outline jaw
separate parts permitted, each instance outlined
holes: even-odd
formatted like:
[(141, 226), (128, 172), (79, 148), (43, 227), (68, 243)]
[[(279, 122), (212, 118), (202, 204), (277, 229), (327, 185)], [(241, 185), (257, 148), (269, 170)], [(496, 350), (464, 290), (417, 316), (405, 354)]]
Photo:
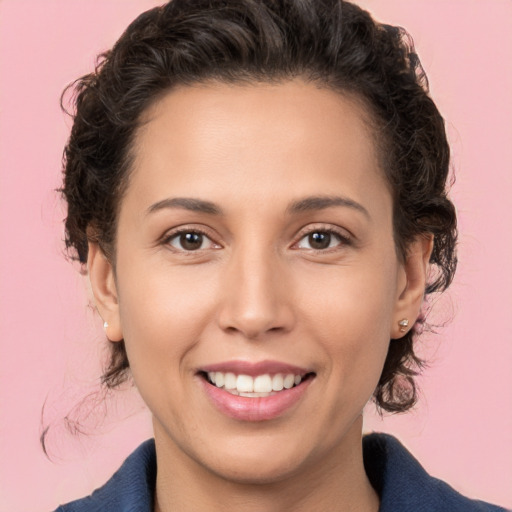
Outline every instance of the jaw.
[[(275, 440), (276, 444), (263, 451), (261, 442), (266, 436), (262, 433), (232, 440), (231, 447), (209, 466), (195, 454), (184, 454), (179, 447), (169, 445), (169, 440), (160, 423), (154, 418), (155, 435), (158, 461), (157, 486), (167, 498), (172, 499), (174, 509), (181, 502), (184, 507), (197, 502), (200, 508), (214, 511), (237, 510), (254, 512), (262, 510), (279, 512), (285, 510), (307, 511), (319, 509), (325, 510), (351, 509), (361, 493), (374, 494), (364, 471), (361, 443), (362, 419), (360, 415), (344, 435), (345, 442), (325, 457), (320, 453), (313, 453), (306, 457), (300, 451), (300, 445), (286, 445), (286, 436)], [(367, 510), (378, 510), (377, 506)]]

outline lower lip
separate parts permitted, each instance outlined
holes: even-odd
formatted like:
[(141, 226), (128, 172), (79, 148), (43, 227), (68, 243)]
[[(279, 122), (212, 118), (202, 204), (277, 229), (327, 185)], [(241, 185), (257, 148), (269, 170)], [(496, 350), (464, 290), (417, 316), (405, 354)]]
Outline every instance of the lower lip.
[(312, 379), (308, 379), (293, 388), (281, 391), (267, 397), (245, 397), (234, 395), (223, 389), (210, 384), (206, 379), (200, 377), (204, 389), (207, 395), (213, 404), (219, 411), (228, 416), (237, 420), (254, 422), (271, 420), (280, 416), (300, 401), (303, 397)]

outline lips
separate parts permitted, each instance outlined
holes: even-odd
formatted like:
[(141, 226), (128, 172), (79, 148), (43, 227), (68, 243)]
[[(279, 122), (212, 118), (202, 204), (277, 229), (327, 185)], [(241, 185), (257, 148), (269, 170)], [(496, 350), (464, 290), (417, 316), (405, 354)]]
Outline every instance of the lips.
[(284, 374), (295, 374), (303, 376), (311, 370), (288, 364), (275, 361), (264, 360), (259, 362), (254, 363), (246, 361), (232, 361), (209, 365), (200, 368), (200, 370), (206, 373), (213, 372), (231, 372), (238, 375), (243, 374), (251, 376), (257, 376), (263, 374), (275, 374), (279, 373)]
[(251, 363), (243, 361), (234, 361), (202, 367), (198, 372), (204, 391), (214, 406), (222, 413), (234, 419), (245, 421), (263, 421), (275, 418), (283, 414), (303, 398), (310, 383), (315, 376), (314, 372), (295, 366), (272, 361), (264, 361), (256, 363)]

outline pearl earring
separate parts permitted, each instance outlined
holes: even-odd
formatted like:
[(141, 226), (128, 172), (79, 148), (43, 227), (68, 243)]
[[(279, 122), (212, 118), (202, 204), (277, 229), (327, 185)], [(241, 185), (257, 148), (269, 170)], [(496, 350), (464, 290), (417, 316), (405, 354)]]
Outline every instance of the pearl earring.
[(399, 327), (400, 326), (399, 330), (403, 333), (407, 331), (407, 328), (409, 324), (409, 320), (405, 318), (398, 322)]
[(104, 330), (105, 330), (107, 329), (109, 325), (108, 322), (105, 321), (103, 325)]

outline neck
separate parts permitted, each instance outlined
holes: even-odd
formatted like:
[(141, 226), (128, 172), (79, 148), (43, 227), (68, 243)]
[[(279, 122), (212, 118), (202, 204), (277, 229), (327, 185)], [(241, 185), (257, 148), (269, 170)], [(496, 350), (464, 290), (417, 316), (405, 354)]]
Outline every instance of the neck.
[(305, 463), (301, 469), (277, 481), (265, 482), (242, 482), (224, 478), (194, 461), (172, 443), (158, 424), (154, 422), (158, 466), (155, 499), (155, 512), (186, 512), (196, 510), (208, 510), (212, 512), (262, 512), (280, 512), (292, 510), (296, 512), (326, 511), (351, 512), (377, 512), (379, 508), (379, 500), (364, 471), (361, 440), (362, 418), (359, 418), (345, 436), (343, 445), (329, 455), (316, 463)]

